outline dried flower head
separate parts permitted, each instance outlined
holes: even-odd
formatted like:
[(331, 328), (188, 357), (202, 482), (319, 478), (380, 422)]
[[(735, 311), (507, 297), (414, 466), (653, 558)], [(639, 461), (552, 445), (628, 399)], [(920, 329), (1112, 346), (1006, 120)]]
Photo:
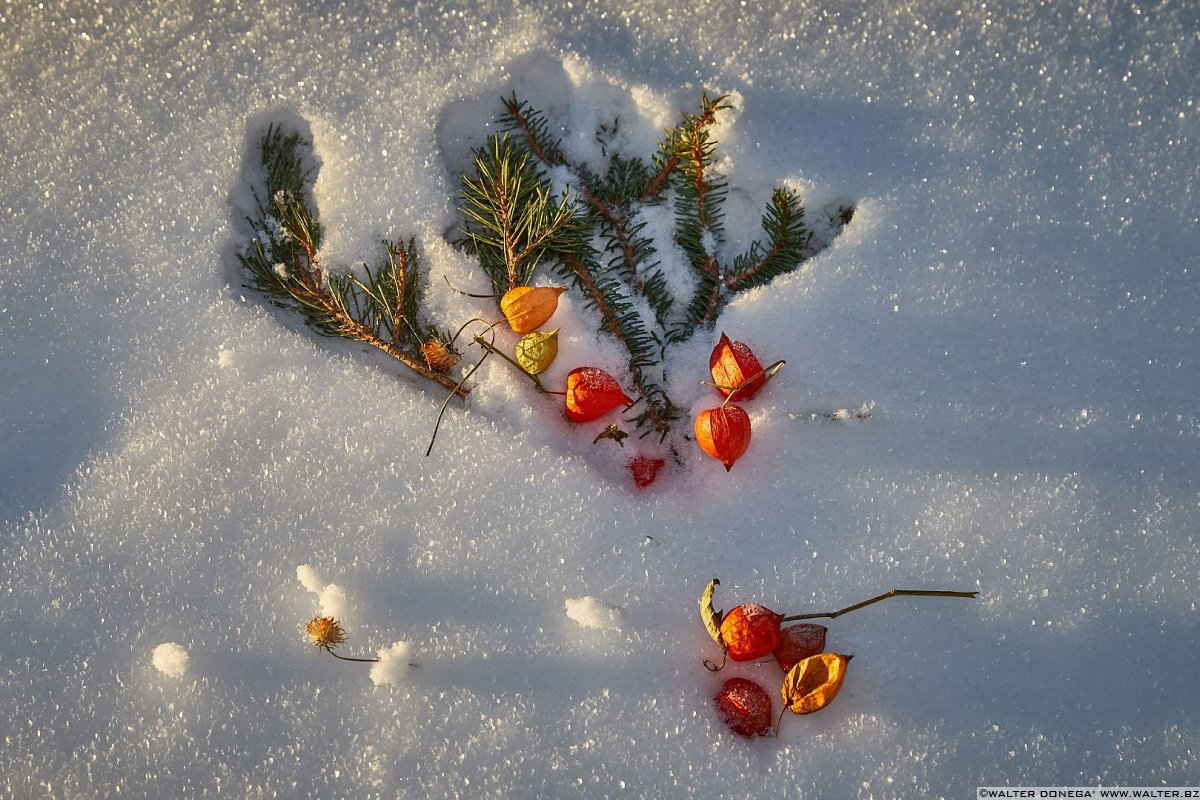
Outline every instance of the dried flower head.
[(345, 632), (339, 623), (332, 617), (315, 617), (306, 624), (306, 632), (316, 646), (332, 652), (333, 648), (347, 640)]
[(439, 372), (444, 372), (454, 367), (460, 359), (459, 353), (453, 349), (439, 337), (435, 336), (424, 342), (421, 348), (421, 352), (430, 368)]

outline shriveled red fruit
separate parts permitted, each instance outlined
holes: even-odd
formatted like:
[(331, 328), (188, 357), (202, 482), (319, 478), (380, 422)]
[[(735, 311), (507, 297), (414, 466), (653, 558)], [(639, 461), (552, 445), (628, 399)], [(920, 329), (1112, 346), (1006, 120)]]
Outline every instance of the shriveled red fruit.
[(779, 644), (781, 637), (781, 623), (784, 617), (759, 604), (739, 605), (728, 612), (721, 621), (720, 630), (721, 638), (727, 649), (729, 658), (738, 661), (746, 661), (758, 659), (772, 653)]
[(748, 449), (751, 437), (751, 426), (749, 418), (745, 411), (737, 405), (728, 404), (721, 407), (702, 411), (697, 417), (695, 424), (695, 432), (698, 444), (708, 455), (722, 462), (727, 471)]
[(653, 483), (659, 471), (666, 464), (665, 459), (660, 457), (638, 456), (629, 460), (628, 465), (635, 484), (639, 488), (643, 488)]
[(790, 671), (794, 665), (809, 657), (824, 652), (827, 628), (819, 624), (802, 623), (781, 629), (780, 643), (773, 650), (774, 657), (785, 672)]
[[(724, 396), (731, 396), (732, 401), (740, 401), (748, 399), (757, 393), (765, 383), (767, 379), (762, 366), (751, 350), (746, 344), (731, 339), (722, 332), (719, 342), (710, 355), (710, 371), (713, 381)], [(749, 380), (747, 385), (739, 389), (735, 388)]]
[(771, 697), (764, 689), (752, 681), (742, 678), (730, 678), (724, 684), (714, 699), (718, 710), (726, 724), (736, 733), (747, 738), (767, 735), (771, 730), (773, 718)]
[(631, 399), (624, 393), (616, 379), (603, 370), (593, 367), (579, 367), (568, 373), (565, 404), (566, 415), (572, 422), (588, 422), (599, 418), (619, 407), (632, 403)]

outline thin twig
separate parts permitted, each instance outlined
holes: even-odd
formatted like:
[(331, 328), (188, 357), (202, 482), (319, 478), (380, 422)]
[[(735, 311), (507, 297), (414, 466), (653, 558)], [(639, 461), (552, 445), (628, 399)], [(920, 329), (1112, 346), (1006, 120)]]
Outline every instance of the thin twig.
[(853, 605), (833, 612), (801, 614), (784, 617), (783, 622), (822, 618), (834, 619), (840, 616), (890, 598), (898, 596), (929, 596), (966, 598), (973, 599), (978, 597), (979, 591), (969, 592), (934, 590), (925, 590), (893, 589), (893, 590)]
[(375, 663), (380, 661), (382, 659), (376, 658), (359, 658), (342, 656), (335, 652), (331, 649), (325, 648), (329, 654), (341, 660), (346, 661), (369, 663)]

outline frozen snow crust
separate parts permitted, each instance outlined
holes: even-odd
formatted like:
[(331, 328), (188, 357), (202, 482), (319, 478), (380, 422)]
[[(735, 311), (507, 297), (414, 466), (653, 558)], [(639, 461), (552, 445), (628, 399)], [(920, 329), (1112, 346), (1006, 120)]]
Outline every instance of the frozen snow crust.
[[(251, 4), (6, 4), (0, 15), (0, 392), (0, 797), (968, 797), (977, 784), (1193, 784), (1200, 780), (1197, 607), (1200, 445), (1196, 187), (1195, 12), (1187, 5), (891, 3), (847, 4), (573, 3), (509, 5)], [(281, 113), (311, 128), (322, 167), (317, 193), (331, 259), (346, 265), (370, 256), (382, 235), (417, 236), (435, 274), (466, 279), (473, 267), (441, 239), (454, 220), (455, 168), (499, 97), (516, 87), (553, 114), (626, 109), (642, 137), (694, 106), (702, 88), (733, 93), (737, 108), (716, 132), (732, 181), (753, 209), (779, 180), (803, 188), (809, 207), (846, 197), (859, 209), (843, 235), (804, 269), (737, 299), (719, 327), (788, 367), (754, 402), (752, 448), (730, 473), (700, 453), (640, 493), (621, 480), (620, 464), (577, 453), (581, 437), (501, 368), (483, 371), (467, 411), (452, 412), (429, 459), (420, 456), (441, 398), (357, 347), (317, 339), (242, 288), (232, 260), (249, 128)], [(757, 601), (781, 611), (829, 610), (894, 586), (981, 589), (981, 601), (895, 600), (830, 623), (829, 647), (856, 655), (841, 695), (819, 715), (786, 720), (781, 739), (746, 742), (723, 728), (710, 700), (725, 677), (744, 675), (777, 692), (775, 664), (739, 664), (714, 677), (700, 663), (714, 654), (695, 602), (710, 577), (722, 578), (718, 606)], [(347, 654), (385, 657), (382, 667), (338, 662), (304, 640), (304, 621), (333, 608), (348, 631)], [(568, 302), (562, 351), (618, 358)], [(871, 418), (829, 422), (824, 415), (873, 403)], [(703, 369), (718, 330), (689, 359)]]

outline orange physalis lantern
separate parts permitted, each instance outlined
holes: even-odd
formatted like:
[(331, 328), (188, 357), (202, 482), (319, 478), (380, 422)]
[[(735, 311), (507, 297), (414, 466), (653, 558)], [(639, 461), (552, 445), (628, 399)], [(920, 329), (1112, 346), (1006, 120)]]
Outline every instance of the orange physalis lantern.
[(519, 286), (506, 292), (500, 300), (501, 309), (512, 330), (518, 334), (525, 334), (538, 328), (550, 319), (556, 311), (559, 296), (565, 291), (565, 287), (541, 287)]
[(566, 415), (572, 422), (588, 422), (599, 418), (619, 407), (627, 405), (633, 402), (623, 391), (615, 378), (603, 370), (593, 367), (580, 367), (568, 373), (565, 406)]
[(795, 714), (807, 714), (820, 710), (830, 703), (838, 693), (844, 680), (847, 665), (851, 657), (833, 653), (821, 653), (807, 658), (794, 665), (785, 678), (781, 691), (785, 706)]
[[(748, 399), (758, 392), (765, 383), (768, 377), (763, 371), (763, 367), (748, 346), (741, 342), (729, 339), (726, 334), (722, 333), (719, 342), (712, 352), (710, 358), (710, 371), (713, 381), (721, 393), (734, 401), (740, 401)], [(736, 388), (746, 382), (741, 389)]]
[(757, 659), (772, 653), (780, 643), (783, 616), (759, 604), (739, 605), (725, 614), (720, 624), (720, 639), (727, 649), (729, 658), (738, 661), (748, 661)]
[(718, 408), (703, 411), (698, 415), (695, 425), (695, 434), (700, 447), (710, 456), (722, 462), (727, 470), (746, 452), (750, 443), (751, 433), (750, 419), (744, 410), (738, 406), (729, 404)]

